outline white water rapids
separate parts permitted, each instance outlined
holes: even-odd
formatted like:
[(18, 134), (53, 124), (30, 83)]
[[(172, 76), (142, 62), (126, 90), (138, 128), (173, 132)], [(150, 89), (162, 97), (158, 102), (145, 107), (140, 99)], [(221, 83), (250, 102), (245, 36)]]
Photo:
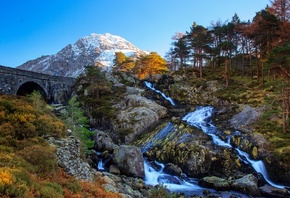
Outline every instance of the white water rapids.
[(172, 98), (171, 98), (167, 96), (162, 92), (159, 90), (155, 89), (153, 84), (147, 81), (145, 81), (145, 85), (150, 89), (156, 92), (157, 93), (161, 94), (162, 97), (167, 100), (171, 103), (171, 105), (175, 106), (175, 104)]
[[(187, 122), (189, 124), (198, 128), (202, 129), (202, 131), (212, 137), (212, 141), (217, 145), (225, 147), (232, 148), (232, 146), (228, 143), (222, 140), (215, 134), (214, 134), (217, 130), (217, 129), (212, 123), (210, 119), (212, 115), (213, 111), (213, 107), (209, 106), (205, 106), (207, 107), (201, 107), (197, 108), (194, 112), (188, 113), (182, 120)], [(280, 185), (276, 184), (269, 179), (265, 166), (262, 160), (251, 160), (249, 156), (246, 152), (242, 151), (238, 148), (235, 148), (241, 160), (245, 162), (250, 164), (254, 168), (256, 172), (261, 173), (266, 181), (271, 185), (278, 188), (285, 188), (285, 186)]]
[[(196, 179), (190, 178), (189, 178), (185, 175), (183, 175), (182, 179), (176, 176), (173, 176), (164, 172), (163, 173), (164, 166), (165, 165), (156, 161), (154, 162), (156, 165), (154, 169), (152, 165), (145, 157), (144, 162), (145, 179), (144, 180), (147, 185), (152, 185), (154, 186), (160, 184), (164, 185), (166, 188), (173, 192), (179, 192), (184, 193), (187, 195), (202, 195), (202, 193), (205, 188), (198, 186), (198, 182)], [(167, 122), (169, 123), (162, 129), (141, 149), (143, 153), (157, 144), (158, 144), (158, 142), (162, 141), (174, 131), (174, 126), (171, 122)]]
[[(263, 161), (259, 160), (251, 160), (248, 154), (242, 151), (238, 148), (233, 148), (230, 143), (220, 139), (216, 133), (219, 130), (212, 123), (211, 119), (213, 112), (213, 107), (210, 106), (200, 107), (194, 111), (189, 113), (181, 119), (190, 125), (201, 129), (203, 132), (212, 137), (213, 143), (219, 146), (229, 148), (235, 149), (238, 153), (239, 159), (246, 163), (251, 165), (255, 171), (261, 173), (266, 181), (271, 185), (278, 188), (285, 188), (285, 186), (279, 185), (272, 182), (269, 178), (265, 167)], [(164, 165), (155, 161), (159, 168), (153, 168), (152, 164), (145, 159), (145, 163), (144, 167), (145, 173), (145, 183), (151, 185), (155, 185), (162, 184), (172, 192), (181, 192), (187, 195), (201, 195), (204, 189), (196, 184), (198, 183), (197, 179), (189, 178), (185, 175), (182, 176), (182, 179), (168, 174), (163, 172)], [(142, 153), (146, 152), (149, 149), (154, 146), (156, 142), (164, 140), (168, 136), (174, 131), (174, 125), (169, 122), (166, 126), (155, 135), (142, 149)], [(159, 90), (155, 89), (153, 84), (149, 82), (145, 81), (145, 85), (152, 90), (162, 95), (162, 97), (169, 101), (171, 105), (175, 106), (173, 99), (167, 96)], [(240, 194), (241, 197), (247, 197), (247, 196)], [(213, 192), (215, 190), (209, 190)]]

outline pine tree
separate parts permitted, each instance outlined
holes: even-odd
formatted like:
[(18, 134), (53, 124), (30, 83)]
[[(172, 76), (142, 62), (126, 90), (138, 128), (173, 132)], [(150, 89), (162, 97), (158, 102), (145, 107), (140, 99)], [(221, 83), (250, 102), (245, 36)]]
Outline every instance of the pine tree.
[(77, 100), (76, 97), (72, 97), (67, 106), (66, 107), (66, 112), (62, 117), (63, 120), (67, 127), (67, 128), (71, 129), (74, 136), (79, 139), (81, 143), (81, 147), (85, 153), (88, 153), (90, 148), (92, 148), (94, 144), (94, 142), (92, 139), (92, 137), (94, 133), (92, 132), (88, 129), (89, 125), (88, 126), (89, 121), (88, 120), (86, 116), (85, 118), (84, 111), (80, 108), (80, 104)]
[(172, 56), (173, 56), (179, 60), (179, 66), (180, 68), (184, 68), (185, 65), (188, 58), (189, 58), (190, 50), (189, 45), (188, 47), (187, 40), (186, 35), (185, 35), (181, 33), (175, 33), (177, 34), (173, 37), (171, 38), (174, 40), (173, 45)]

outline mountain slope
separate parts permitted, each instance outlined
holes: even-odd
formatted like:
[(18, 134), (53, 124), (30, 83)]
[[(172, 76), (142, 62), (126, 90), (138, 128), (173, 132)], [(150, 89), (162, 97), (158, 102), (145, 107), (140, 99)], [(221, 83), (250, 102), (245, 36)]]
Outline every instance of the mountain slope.
[(115, 52), (123, 52), (127, 56), (131, 56), (136, 57), (142, 54), (147, 54), (148, 52), (141, 50), (128, 41), (121, 37), (107, 33), (105, 34), (92, 34), (79, 39), (76, 43), (67, 45), (61, 51), (56, 54), (47, 56), (42, 56), (34, 60), (27, 61), (27, 62), (17, 67), (17, 68), (22, 69), (43, 73), (60, 76), (75, 77), (81, 74), (84, 70), (84, 66), (97, 64), (103, 67), (104, 70), (110, 70), (113, 64), (113, 60), (115, 56)]

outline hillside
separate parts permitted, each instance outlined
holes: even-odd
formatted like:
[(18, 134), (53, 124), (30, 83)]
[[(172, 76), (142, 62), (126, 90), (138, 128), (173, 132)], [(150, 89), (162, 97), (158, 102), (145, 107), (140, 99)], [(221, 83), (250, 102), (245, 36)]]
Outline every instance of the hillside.
[(66, 128), (61, 120), (51, 113), (51, 109), (41, 98), (37, 93), (25, 98), (19, 98), (12, 96), (0, 95), (0, 187), (0, 197), (65, 197), (69, 198), (74, 197), (122, 197), (116, 193), (108, 193), (101, 185), (100, 180), (92, 182), (90, 181), (78, 180), (74, 177), (66, 173), (65, 170), (58, 166), (55, 153), (57, 148), (48, 143), (45, 137), (66, 138)]

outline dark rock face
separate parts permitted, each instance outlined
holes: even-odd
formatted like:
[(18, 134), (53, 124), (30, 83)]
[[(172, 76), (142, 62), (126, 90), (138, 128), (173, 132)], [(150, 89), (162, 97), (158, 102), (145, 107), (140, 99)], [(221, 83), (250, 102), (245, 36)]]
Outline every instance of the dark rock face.
[(114, 150), (112, 158), (114, 164), (116, 164), (119, 169), (120, 169), (121, 173), (126, 175), (135, 177), (144, 178), (145, 175), (144, 170), (144, 161), (140, 148), (139, 148), (135, 146), (122, 145), (120, 146)]

